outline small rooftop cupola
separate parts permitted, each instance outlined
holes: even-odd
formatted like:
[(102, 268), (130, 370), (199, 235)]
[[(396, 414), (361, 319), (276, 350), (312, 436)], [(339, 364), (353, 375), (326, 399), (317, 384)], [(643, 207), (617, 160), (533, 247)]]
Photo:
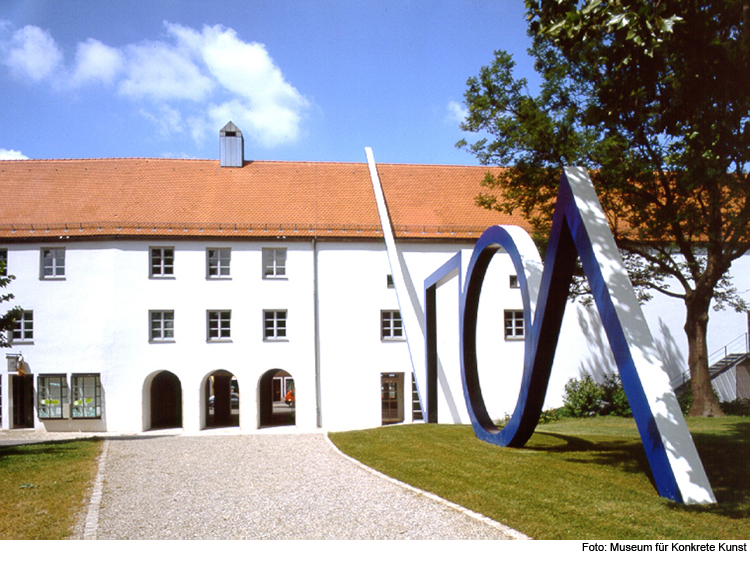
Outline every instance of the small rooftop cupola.
[(220, 163), (221, 167), (242, 167), (244, 160), (244, 142), (241, 131), (230, 121), (220, 130)]

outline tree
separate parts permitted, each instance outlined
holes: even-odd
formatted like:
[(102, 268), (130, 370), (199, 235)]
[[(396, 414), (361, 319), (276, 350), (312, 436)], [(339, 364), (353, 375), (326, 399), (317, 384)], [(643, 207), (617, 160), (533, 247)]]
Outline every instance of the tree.
[(508, 53), (497, 51), (493, 63), (468, 80), (465, 101), (469, 111), (461, 129), (488, 136), (470, 145), (463, 139), (457, 144), (475, 154), (482, 164), (508, 166), (496, 175), (487, 174), (477, 205), (506, 212), (518, 210), (531, 222), (537, 240), (548, 234), (561, 167), (571, 164), (587, 167), (637, 290), (644, 301), (655, 291), (685, 301), (686, 331), (693, 398), (692, 415), (721, 415), (708, 370), (707, 330), (710, 306), (746, 311), (748, 306), (736, 293), (729, 276), (730, 265), (750, 249), (750, 41), (748, 0), (585, 0), (527, 0), (528, 33), (532, 40), (531, 54), (542, 80), (539, 94), (531, 96), (525, 79), (513, 77), (514, 62)]
[[(20, 318), (21, 307), (15, 307), (10, 310), (0, 317), (0, 347), (10, 347), (10, 335), (14, 327), (16, 319)], [(14, 279), (14, 276), (6, 274), (6, 268), (4, 260), (0, 260), (0, 288), (4, 288), (8, 286), (10, 282)], [(11, 294), (4, 294), (0, 296), (0, 303), (8, 301), (15, 297)]]

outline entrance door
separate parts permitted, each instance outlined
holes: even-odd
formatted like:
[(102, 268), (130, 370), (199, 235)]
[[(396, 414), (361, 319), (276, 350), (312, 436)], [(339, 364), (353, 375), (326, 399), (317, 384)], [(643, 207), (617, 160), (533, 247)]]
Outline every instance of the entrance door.
[(403, 387), (404, 377), (403, 373), (381, 373), (381, 394), (382, 416), (382, 424), (390, 424), (403, 422), (404, 418), (403, 407)]
[(12, 375), (12, 428), (34, 428), (33, 407), (33, 375)]

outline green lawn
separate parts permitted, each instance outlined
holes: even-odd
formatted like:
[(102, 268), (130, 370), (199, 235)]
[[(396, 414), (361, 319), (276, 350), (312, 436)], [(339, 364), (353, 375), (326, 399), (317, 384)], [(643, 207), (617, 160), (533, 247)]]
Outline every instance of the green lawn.
[(81, 440), (71, 442), (36, 444), (6, 447), (0, 447), (0, 538), (17, 540), (38, 539), (64, 539), (71, 537), (73, 526), (84, 505), (97, 469), (96, 457), (101, 453), (102, 441)]
[(541, 425), (523, 449), (502, 448), (478, 441), (470, 426), (416, 424), (329, 434), (332, 442), (345, 453), (390, 476), (441, 496), (538, 539), (750, 539), (750, 418), (737, 417), (688, 419), (690, 429), (719, 503), (711, 506), (682, 506), (658, 497), (650, 477), (648, 464), (633, 420), (610, 417), (574, 419)]

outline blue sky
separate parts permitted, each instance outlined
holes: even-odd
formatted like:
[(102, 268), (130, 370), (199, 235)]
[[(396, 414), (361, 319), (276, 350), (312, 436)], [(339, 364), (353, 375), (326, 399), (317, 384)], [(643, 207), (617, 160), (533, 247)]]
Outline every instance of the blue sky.
[(466, 80), (492, 61), (496, 48), (515, 54), (518, 75), (533, 78), (523, 0), (380, 0), (198, 0), (0, 0), (0, 156), (38, 159), (124, 157), (218, 158), (218, 130), (230, 119), (244, 132), (246, 160), (364, 161), (364, 147), (372, 147), (378, 162), (445, 164), (477, 164), (474, 157), (454, 145), (464, 135), (459, 126)]

